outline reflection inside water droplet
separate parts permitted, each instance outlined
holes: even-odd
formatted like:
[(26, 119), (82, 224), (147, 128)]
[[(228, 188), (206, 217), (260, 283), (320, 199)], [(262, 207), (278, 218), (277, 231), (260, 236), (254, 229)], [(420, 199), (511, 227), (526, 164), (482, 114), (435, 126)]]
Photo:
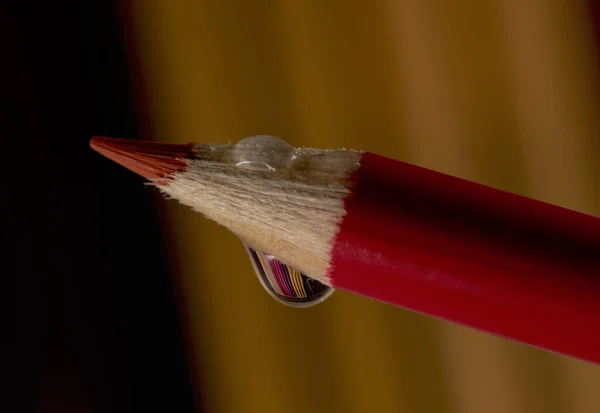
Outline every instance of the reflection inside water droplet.
[(268, 293), (278, 301), (284, 304), (296, 307), (308, 307), (319, 303), (323, 301), (333, 293), (334, 289), (318, 281), (308, 277), (291, 267), (282, 263), (271, 255), (252, 249), (243, 243), (255, 271), (261, 283)]

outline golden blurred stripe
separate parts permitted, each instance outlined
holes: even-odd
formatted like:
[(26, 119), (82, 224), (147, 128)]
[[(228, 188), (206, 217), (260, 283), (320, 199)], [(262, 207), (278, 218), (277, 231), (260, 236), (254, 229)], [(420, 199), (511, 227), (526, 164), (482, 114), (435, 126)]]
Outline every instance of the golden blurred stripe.
[(600, 383), (600, 371), (599, 366), (577, 360), (566, 359), (562, 361), (564, 365), (562, 380), (561, 384), (567, 389), (567, 396), (570, 401), (571, 411), (579, 413), (597, 413), (600, 405), (600, 395), (598, 391), (598, 383)]
[[(200, 391), (207, 411), (246, 412), (249, 406), (260, 406), (263, 412), (280, 412), (282, 406), (291, 406), (287, 411), (294, 411), (299, 395), (281, 377), (287, 377), (287, 339), (280, 334), (281, 319), (270, 316), (276, 303), (262, 291), (236, 238), (197, 215), (169, 204), (176, 227), (174, 238), (180, 239), (178, 260), (184, 263), (182, 271), (187, 286), (185, 299), (193, 310), (191, 327), (196, 351), (203, 367), (200, 380), (204, 385)], [(260, 117), (260, 104), (250, 114), (243, 106), (248, 97), (242, 94), (255, 92), (247, 89), (225, 93), (222, 89), (246, 70), (233, 53), (220, 60), (203, 60), (203, 56), (218, 57), (221, 49), (225, 53), (246, 36), (247, 18), (252, 24), (265, 25), (265, 20), (255, 2), (247, 11), (220, 9), (213, 3), (191, 1), (169, 2), (140, 2), (143, 38), (147, 45), (145, 57), (157, 122), (157, 136), (179, 142), (189, 140), (224, 141), (252, 129), (247, 119)], [(218, 21), (231, 21), (231, 28), (222, 33)], [(243, 320), (231, 313), (235, 309), (245, 308)], [(264, 388), (270, 388), (273, 392), (265, 395)], [(240, 123), (228, 121), (233, 115)], [(286, 310), (275, 307), (281, 315)], [(144, 15), (150, 8), (155, 13)], [(261, 380), (255, 379), (258, 372)]]
[[(469, 115), (461, 98), (465, 92), (459, 93), (460, 81), (451, 69), (451, 58), (448, 51), (457, 52), (452, 33), (443, 31), (435, 13), (423, 2), (413, 1), (408, 4), (392, 4), (390, 15), (397, 23), (398, 60), (402, 63), (399, 71), (403, 79), (403, 97), (409, 114), (406, 118), (413, 162), (451, 174), (472, 179), (475, 175), (471, 168), (468, 129), (465, 124), (469, 119)], [(462, 412), (519, 412), (519, 403), (509, 396), (514, 391), (511, 379), (513, 374), (508, 363), (510, 356), (503, 341), (495, 337), (447, 323), (442, 323), (440, 339), (442, 347), (445, 351), (448, 385), (451, 392), (455, 410)]]
[[(600, 133), (597, 120), (600, 115), (598, 69), (591, 57), (596, 52), (587, 1), (571, 1), (568, 8), (558, 1), (540, 4), (535, 2), (523, 4), (514, 0), (502, 3), (502, 14), (510, 50), (517, 99), (516, 104), (519, 109), (523, 152), (527, 162), (531, 196), (577, 210), (598, 215), (599, 209), (594, 202), (598, 193), (598, 178), (590, 178), (590, 171), (598, 170), (587, 163), (600, 161), (600, 153), (591, 155), (586, 152), (595, 147)], [(600, 383), (600, 372), (598, 368), (577, 360), (558, 357), (547, 362), (554, 364), (555, 383), (539, 393), (555, 411), (593, 412), (600, 406), (600, 395), (593, 383)], [(538, 372), (549, 367), (545, 364)]]
[(280, 48), (283, 70), (294, 103), (290, 112), (294, 118), (292, 136), (300, 136), (302, 143), (311, 146), (323, 146), (355, 148), (397, 154), (402, 147), (399, 130), (391, 126), (402, 113), (396, 109), (401, 103), (390, 85), (396, 81), (395, 65), (390, 59), (388, 34), (382, 5), (378, 3), (346, 2), (326, 2), (312, 0), (304, 1), (274, 2), (273, 20), (278, 32), (277, 41)]
[(403, 156), (422, 166), (435, 169), (446, 168), (445, 172), (463, 176), (469, 176), (469, 156), (464, 127), (464, 115), (456, 78), (448, 75), (449, 69), (448, 55), (453, 49), (448, 47), (448, 40), (441, 34), (435, 16), (430, 10), (430, 6), (418, 0), (401, 2), (390, 2), (388, 18), (395, 46), (399, 89), (398, 93), (404, 103), (405, 116), (400, 118), (406, 120), (397, 126), (406, 130), (405, 138), (408, 142), (409, 152)]
[(600, 114), (596, 99), (594, 110), (590, 111), (589, 91), (592, 74), (585, 56), (594, 53), (588, 27), (589, 17), (580, 11), (585, 2), (572, 1), (567, 8), (563, 2), (556, 0), (543, 2), (511, 0), (498, 2), (507, 42), (507, 47), (515, 93), (515, 104), (518, 109), (521, 143), (524, 156), (527, 161), (527, 177), (530, 183), (531, 195), (549, 202), (563, 205), (573, 209), (591, 212), (590, 196), (594, 190), (587, 185), (585, 150), (590, 147), (590, 140), (597, 139), (598, 131), (596, 119)]
[[(369, 101), (369, 90), (360, 90), (360, 84), (371, 67), (377, 67), (385, 44), (367, 44), (360, 38), (374, 39), (368, 31), (382, 17), (379, 10), (372, 6), (361, 9), (357, 3), (345, 3), (341, 8), (315, 0), (303, 2), (278, 2), (276, 11), (280, 45), (287, 78), (294, 87), (295, 104), (302, 140), (294, 144), (323, 147), (360, 147), (370, 136), (361, 136), (354, 126), (357, 117), (353, 113), (360, 101)], [(336, 381), (336, 389), (328, 395), (336, 402), (338, 411), (355, 412), (374, 411), (403, 411), (411, 396), (398, 384), (407, 378), (388, 360), (395, 351), (391, 346), (389, 325), (383, 320), (381, 305), (340, 292), (331, 298), (327, 316), (332, 333), (329, 338), (333, 351), (331, 355), (334, 368), (329, 379)], [(367, 119), (363, 122), (385, 129), (379, 119)], [(355, 79), (351, 88), (340, 80)], [(368, 104), (377, 107), (376, 101)], [(367, 55), (373, 58), (370, 62)]]

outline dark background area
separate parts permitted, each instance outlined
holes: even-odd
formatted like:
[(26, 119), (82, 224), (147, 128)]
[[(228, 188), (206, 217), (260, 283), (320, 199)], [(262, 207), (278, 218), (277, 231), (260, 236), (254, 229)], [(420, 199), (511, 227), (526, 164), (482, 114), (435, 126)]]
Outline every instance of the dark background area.
[(98, 1), (24, 2), (19, 6), (0, 6), (3, 78), (2, 105), (2, 162), (5, 190), (3, 197), (5, 246), (5, 279), (9, 281), (5, 294), (9, 297), (16, 329), (8, 334), (15, 346), (9, 357), (14, 370), (10, 375), (8, 411), (69, 412), (194, 411), (193, 397), (180, 325), (152, 191), (135, 175), (106, 161), (87, 146), (92, 135), (140, 138), (119, 10), (115, 2)]

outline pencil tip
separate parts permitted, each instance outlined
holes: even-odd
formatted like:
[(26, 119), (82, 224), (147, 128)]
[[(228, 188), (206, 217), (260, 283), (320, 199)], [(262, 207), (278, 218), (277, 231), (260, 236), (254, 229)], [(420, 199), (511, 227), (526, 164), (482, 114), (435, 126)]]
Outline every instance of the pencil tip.
[(104, 156), (147, 179), (157, 180), (157, 183), (165, 183), (164, 179), (177, 172), (185, 171), (188, 163), (184, 160), (193, 158), (192, 145), (176, 144), (170, 144), (114, 138), (95, 136), (90, 141), (90, 147)]

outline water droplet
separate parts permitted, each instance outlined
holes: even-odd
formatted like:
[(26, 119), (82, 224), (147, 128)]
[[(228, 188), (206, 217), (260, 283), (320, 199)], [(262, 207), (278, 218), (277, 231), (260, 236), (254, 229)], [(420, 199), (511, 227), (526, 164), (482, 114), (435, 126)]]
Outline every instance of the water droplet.
[(248, 169), (256, 171), (273, 172), (284, 170), (290, 167), (290, 163), (297, 149), (283, 140), (272, 136), (261, 135), (247, 138), (229, 146), (223, 151), (223, 159), (227, 162), (244, 169)]
[(273, 256), (260, 251), (257, 251), (243, 244), (248, 254), (253, 267), (261, 283), (270, 295), (278, 301), (284, 304), (295, 307), (307, 307), (315, 305), (323, 301), (333, 293), (334, 289), (314, 279), (308, 277), (291, 267), (279, 261)]

